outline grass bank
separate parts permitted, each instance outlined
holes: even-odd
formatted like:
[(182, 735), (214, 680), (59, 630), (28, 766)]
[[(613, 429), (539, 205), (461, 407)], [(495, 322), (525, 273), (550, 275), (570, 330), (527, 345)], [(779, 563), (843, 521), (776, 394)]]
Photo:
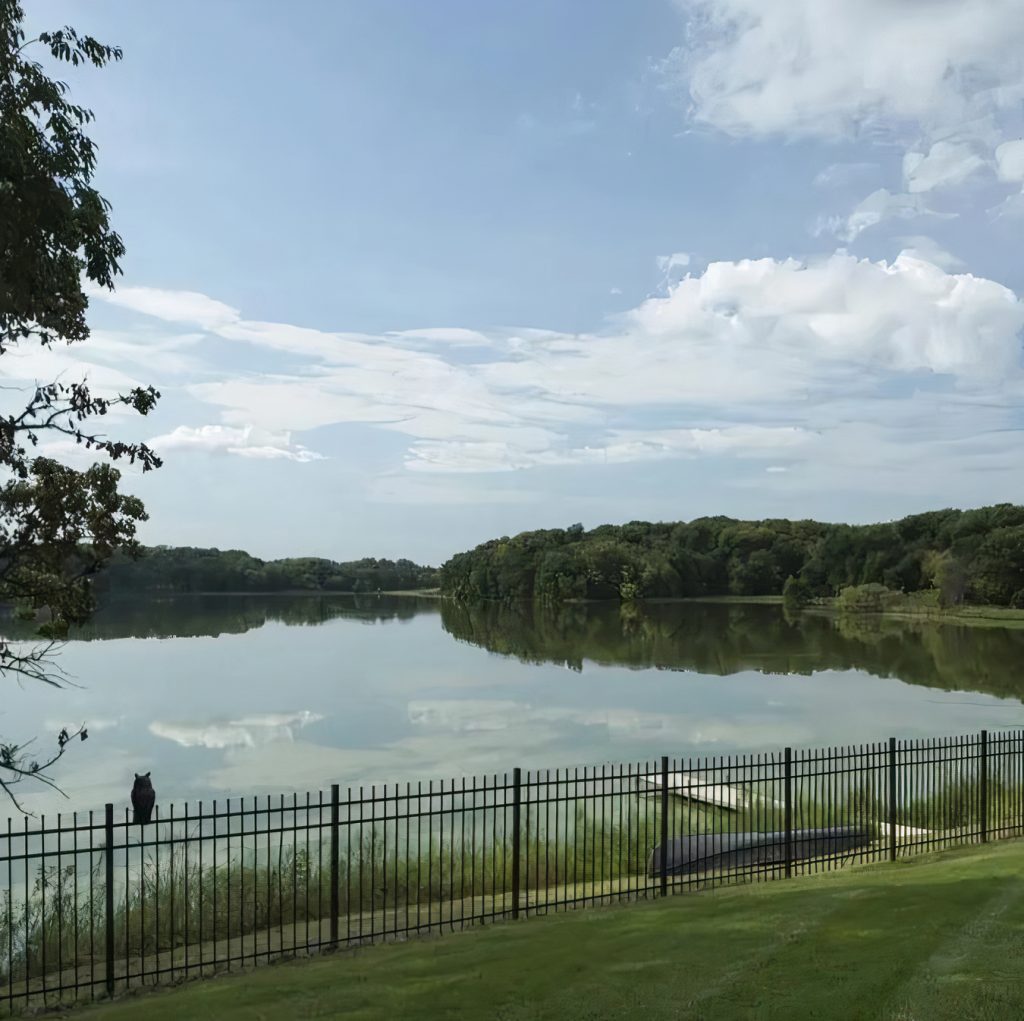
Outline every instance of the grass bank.
[(375, 595), (392, 596), (411, 597), (435, 599), (441, 599), (443, 595), (440, 588), (426, 588), (424, 589), (394, 590), (387, 590), (376, 593), (361, 593), (361, 595)]
[[(923, 620), (977, 627), (1024, 628), (1024, 610), (992, 605), (966, 605), (944, 608), (938, 606), (936, 593), (930, 591), (900, 595), (893, 605), (878, 612), (865, 611), (861, 614), (841, 608), (835, 598), (815, 599), (804, 611), (830, 614), (845, 613), (891, 619)], [(653, 599), (646, 602), (657, 603), (673, 602), (736, 605), (783, 605), (782, 596), (719, 596), (671, 600)]]
[(149, 1021), (278, 1018), (414, 1019), (499, 1018), (508, 1021), (637, 1017), (659, 1019), (885, 1019), (889, 1021), (982, 1021), (1024, 1016), (1024, 984), (1020, 980), (1024, 907), (1024, 842), (1014, 841), (793, 881), (714, 891), (653, 903), (587, 911), (500, 925), (487, 930), (337, 954), (310, 962), (294, 962), (133, 998), (80, 1012), (87, 1021), (120, 1021), (143, 1016)]
[[(944, 608), (938, 605), (937, 593), (930, 591), (904, 594), (893, 593), (879, 612), (868, 612), (864, 615), (896, 620), (923, 620), (931, 622), (956, 624), (962, 626), (1017, 629), (1024, 628), (1024, 610), (992, 605), (962, 605)], [(858, 614), (839, 605), (838, 599), (828, 599), (815, 602), (809, 609), (821, 609), (831, 613)]]

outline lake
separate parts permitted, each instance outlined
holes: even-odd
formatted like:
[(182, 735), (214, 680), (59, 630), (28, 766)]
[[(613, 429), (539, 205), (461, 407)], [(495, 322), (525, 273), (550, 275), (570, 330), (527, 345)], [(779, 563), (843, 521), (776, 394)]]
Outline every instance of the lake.
[(160, 802), (319, 789), (327, 786), (472, 775), (520, 767), (536, 768), (822, 745), (1014, 728), (1024, 726), (1023, 631), (807, 614), (791, 622), (777, 606), (721, 604), (571, 605), (546, 610), (532, 606), (465, 605), (411, 597), (211, 596), (145, 600), (104, 607), (90, 626), (62, 647), (59, 661), (75, 686), (59, 690), (35, 683), (8, 687), (1, 726), (4, 735), (37, 735), (45, 748), (60, 725), (87, 723), (91, 738), (73, 747), (55, 774), (70, 796), (69, 802), (42, 791), (25, 798), (35, 812), (99, 807), (108, 800), (124, 804), (135, 772), (152, 771)]

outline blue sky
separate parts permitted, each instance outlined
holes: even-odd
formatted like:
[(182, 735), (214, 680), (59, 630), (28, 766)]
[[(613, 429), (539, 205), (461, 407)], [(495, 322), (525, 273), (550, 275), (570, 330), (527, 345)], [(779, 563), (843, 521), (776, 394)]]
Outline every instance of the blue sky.
[(1021, 399), (1024, 37), (1018, 0), (774, 0), (730, 0), (484, 4), (467, 0), (154, 5), (102, 0), (86, 5), (43, 0), (28, 4), (33, 28), (71, 23), (125, 49), (120, 66), (70, 75), (75, 96), (95, 109), (101, 184), (129, 250), (120, 287), (92, 301), (93, 340), (65, 353), (20, 352), (4, 371), (26, 381), (85, 371), (99, 390), (152, 381), (165, 395), (151, 420), (115, 422), (118, 433), (153, 440), (166, 458), (161, 472), (125, 479), (151, 510), (146, 541), (247, 548), (258, 555), (404, 556), (435, 562), (489, 537), (535, 527), (718, 514), (876, 520), (939, 506), (1024, 499)]

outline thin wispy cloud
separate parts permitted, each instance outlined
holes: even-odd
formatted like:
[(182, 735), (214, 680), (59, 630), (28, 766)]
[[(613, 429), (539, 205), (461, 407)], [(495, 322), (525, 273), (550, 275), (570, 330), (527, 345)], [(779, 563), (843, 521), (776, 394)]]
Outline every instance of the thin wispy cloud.
[[(478, 331), (426, 328), (373, 336), (246, 320), (241, 314), (206, 317), (208, 337), (287, 356), (289, 371), (242, 378), (229, 374), (188, 385), (188, 393), (216, 413), (220, 421), (181, 426), (152, 440), (158, 450), (312, 462), (321, 456), (301, 436), (323, 428), (357, 424), (403, 435), (407, 470), (435, 473), (482, 473), (707, 457), (770, 458), (783, 451), (798, 457), (824, 457), (836, 427), (823, 424), (836, 398), (884, 396), (888, 407), (910, 406), (922, 381), (941, 392), (997, 396), (1021, 385), (1020, 340), (1024, 307), (1011, 290), (991, 280), (945, 269), (919, 252), (906, 251), (891, 262), (862, 259), (841, 252), (808, 261), (764, 259), (713, 263), (588, 335), (538, 330)], [(196, 310), (227, 307), (200, 295), (135, 288), (132, 309), (176, 325), (197, 322)], [(663, 421), (658, 429), (644, 422), (653, 414)]]

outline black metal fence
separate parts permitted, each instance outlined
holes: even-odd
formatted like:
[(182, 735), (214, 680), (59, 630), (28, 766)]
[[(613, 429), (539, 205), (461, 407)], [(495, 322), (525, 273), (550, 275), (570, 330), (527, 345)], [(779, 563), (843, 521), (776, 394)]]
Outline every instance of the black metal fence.
[(1024, 828), (1024, 731), (808, 750), (634, 763), (353, 788), (303, 796), (254, 797), (158, 808), (148, 826), (135, 825), (123, 809), (11, 820), (0, 834), (0, 1003), (8, 1008), (106, 996), (132, 987), (254, 964), (270, 959), (602, 903), (640, 899), (722, 884), (766, 880), (1020, 834)]

